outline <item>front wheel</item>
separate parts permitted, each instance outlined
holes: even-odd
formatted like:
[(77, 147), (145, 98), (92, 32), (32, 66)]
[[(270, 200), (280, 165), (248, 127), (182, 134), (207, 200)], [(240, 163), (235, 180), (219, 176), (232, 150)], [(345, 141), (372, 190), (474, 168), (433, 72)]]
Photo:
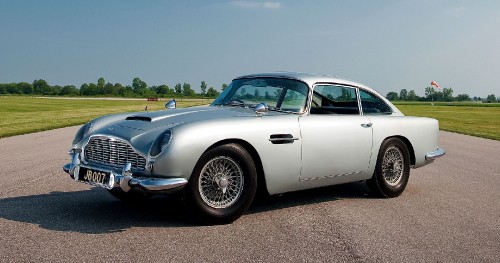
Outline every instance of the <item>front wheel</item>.
[(370, 189), (375, 195), (385, 197), (397, 197), (403, 192), (409, 180), (410, 164), (410, 160), (408, 148), (404, 142), (397, 138), (389, 138), (383, 142), (380, 148), (377, 160), (375, 171), (373, 177), (367, 181), (367, 184)]
[(185, 190), (186, 198), (186, 202), (190, 211), (201, 221), (210, 224), (225, 224), (230, 223), (237, 219), (246, 212), (253, 200), (257, 189), (257, 172), (252, 158), (244, 148), (237, 144), (226, 144), (212, 149), (203, 154), (197, 163), (194, 169), (188, 184)]

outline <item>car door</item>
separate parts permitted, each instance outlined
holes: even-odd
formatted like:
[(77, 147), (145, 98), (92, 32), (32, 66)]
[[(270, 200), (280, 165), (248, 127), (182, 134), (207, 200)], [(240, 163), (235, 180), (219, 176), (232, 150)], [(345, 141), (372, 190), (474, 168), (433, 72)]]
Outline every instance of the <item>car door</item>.
[(360, 115), (356, 88), (346, 86), (330, 84), (315, 85), (309, 115), (304, 115), (299, 118), (302, 140), (302, 168), (300, 178), (304, 180), (340, 177), (365, 173), (368, 169), (371, 157), (372, 141), (372, 130), (370, 121), (366, 116)]

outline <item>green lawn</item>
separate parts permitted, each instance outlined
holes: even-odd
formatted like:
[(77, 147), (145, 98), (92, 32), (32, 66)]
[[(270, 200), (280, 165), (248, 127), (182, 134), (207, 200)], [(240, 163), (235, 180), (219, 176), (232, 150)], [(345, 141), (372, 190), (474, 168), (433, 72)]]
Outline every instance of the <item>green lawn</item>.
[(487, 104), (469, 103), (435, 103), (433, 107), (428, 103), (400, 103), (396, 102), (395, 104), (405, 115), (412, 116), (422, 116), (431, 117), (439, 120), (440, 129), (444, 130), (486, 138), (500, 140), (500, 104), (496, 103)]
[[(96, 117), (108, 114), (122, 112), (143, 111), (145, 106), (150, 110), (159, 110), (164, 109), (164, 104), (168, 101), (149, 102), (145, 100), (116, 100), (82, 99), (38, 98), (15, 96), (0, 96), (0, 138), (22, 134), (82, 124)], [(395, 104), (405, 115), (414, 116), (425, 116), (438, 119), (442, 130), (449, 131), (492, 139), (500, 140), (500, 104), (452, 103), (435, 103), (435, 107), (427, 103), (420, 103), (396, 102)], [(212, 100), (190, 99), (178, 100), (178, 107), (183, 107), (209, 104)]]
[[(149, 110), (158, 110), (165, 109), (164, 104), (168, 101), (149, 102), (145, 100), (113, 100), (91, 99), (71, 99), (49, 98), (37, 98), (18, 96), (0, 96), (0, 138), (4, 137), (41, 131), (82, 124), (96, 117), (112, 113), (142, 111), (147, 106)], [(209, 104), (212, 100), (192, 99), (185, 99), (183, 100), (177, 100), (177, 106), (182, 107)]]

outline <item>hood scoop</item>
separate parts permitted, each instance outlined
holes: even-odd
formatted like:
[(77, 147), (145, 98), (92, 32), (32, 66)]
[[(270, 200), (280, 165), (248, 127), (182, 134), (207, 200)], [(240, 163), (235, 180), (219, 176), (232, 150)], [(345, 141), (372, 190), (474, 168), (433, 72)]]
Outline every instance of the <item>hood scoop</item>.
[(143, 116), (130, 116), (125, 119), (127, 120), (134, 120), (143, 121), (150, 122), (153, 120), (149, 117)]

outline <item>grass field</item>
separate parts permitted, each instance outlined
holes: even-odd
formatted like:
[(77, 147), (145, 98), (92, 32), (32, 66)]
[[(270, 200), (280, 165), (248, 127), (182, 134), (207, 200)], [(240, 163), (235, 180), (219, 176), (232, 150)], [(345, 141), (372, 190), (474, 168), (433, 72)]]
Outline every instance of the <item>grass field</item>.
[[(40, 98), (9, 96), (0, 96), (0, 138), (16, 135), (76, 125), (82, 124), (96, 117), (113, 113), (124, 112), (143, 111), (147, 105), (149, 110), (162, 110), (166, 101), (150, 102), (143, 100), (119, 100)], [(404, 114), (412, 116), (424, 116), (438, 119), (442, 130), (449, 131), (491, 139), (500, 140), (500, 104), (454, 103), (437, 103), (433, 106), (428, 103), (420, 103), (396, 102), (395, 104)], [(178, 107), (183, 107), (209, 104), (210, 100), (190, 99), (178, 100)]]
[(394, 103), (405, 115), (412, 116), (422, 116), (434, 118), (439, 120), (440, 129), (479, 137), (500, 140), (500, 104), (496, 103), (481, 104), (475, 103), (434, 103), (434, 107), (427, 103), (405, 103)]
[[(148, 102), (146, 99), (140, 100), (113, 100), (91, 99), (70, 99), (48, 98), (40, 98), (9, 96), (0, 96), (0, 138), (16, 135), (82, 124), (96, 117), (112, 113), (142, 111), (147, 106), (149, 110), (156, 110), (165, 109), (164, 105), (167, 101)], [(194, 99), (185, 99), (183, 100), (177, 100), (177, 106), (182, 107), (209, 104), (210, 100)]]

